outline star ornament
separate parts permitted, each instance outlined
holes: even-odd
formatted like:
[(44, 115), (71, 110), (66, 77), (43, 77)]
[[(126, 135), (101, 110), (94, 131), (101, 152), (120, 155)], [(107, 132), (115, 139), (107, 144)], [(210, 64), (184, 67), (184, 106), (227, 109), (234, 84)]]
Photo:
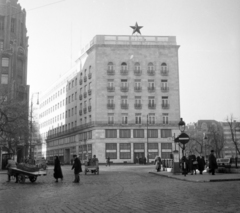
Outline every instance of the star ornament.
[(133, 30), (133, 31), (132, 35), (137, 32), (138, 33), (141, 35), (140, 29), (144, 26), (138, 26), (137, 21), (135, 25), (136, 26), (130, 26)]

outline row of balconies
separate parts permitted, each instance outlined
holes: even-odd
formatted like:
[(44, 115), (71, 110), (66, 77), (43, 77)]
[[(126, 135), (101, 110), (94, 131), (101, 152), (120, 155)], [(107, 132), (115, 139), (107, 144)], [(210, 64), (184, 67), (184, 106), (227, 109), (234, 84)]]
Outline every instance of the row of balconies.
[[(147, 70), (147, 74), (150, 76), (154, 76), (156, 75), (156, 71), (152, 70)], [(162, 76), (167, 76), (169, 75), (169, 71), (167, 70), (161, 70), (160, 72)], [(142, 74), (142, 70), (134, 70), (134, 75), (137, 76), (141, 76)], [(120, 74), (123, 75), (127, 75), (129, 74), (129, 70), (120, 70)], [(107, 70), (107, 74), (110, 75), (115, 75), (115, 70)]]
[[(79, 84), (82, 85), (83, 81), (86, 82), (87, 82), (87, 76), (84, 76), (82, 81), (82, 79), (80, 79)], [(92, 73), (89, 73), (88, 75), (88, 79), (91, 79), (92, 77)]]
[[(88, 112), (86, 111), (91, 112), (92, 109), (91, 106), (88, 106), (88, 108), (84, 107), (82, 111), (82, 109), (79, 110), (79, 114), (80, 116), (84, 113), (85, 114)], [(87, 111), (87, 109), (88, 109), (88, 110)]]
[[(162, 109), (169, 109), (170, 107), (170, 105), (168, 104), (161, 104)], [(111, 103), (113, 104), (109, 104), (108, 102), (107, 107), (109, 109), (115, 109), (115, 104)], [(129, 108), (129, 104), (121, 104), (121, 109), (127, 109)], [(134, 104), (134, 108), (137, 109), (142, 109), (142, 104)], [(148, 108), (151, 109), (156, 109), (156, 104), (148, 104)]]
[[(123, 92), (127, 92), (129, 91), (129, 87), (120, 87), (120, 90)], [(134, 87), (134, 91), (137, 92), (142, 92), (142, 87)], [(169, 92), (169, 87), (161, 87), (161, 91), (164, 92)], [(109, 92), (113, 92), (115, 91), (115, 87), (107, 87), (107, 91)], [(156, 88), (155, 90), (155, 87), (148, 87), (148, 92), (155, 92)]]
[[(79, 100), (82, 100), (84, 96), (85, 99), (87, 96), (87, 92), (84, 92), (82, 96), (82, 94), (79, 95)], [(91, 95), (92, 94), (92, 90), (90, 88), (88, 91), (88, 95)]]

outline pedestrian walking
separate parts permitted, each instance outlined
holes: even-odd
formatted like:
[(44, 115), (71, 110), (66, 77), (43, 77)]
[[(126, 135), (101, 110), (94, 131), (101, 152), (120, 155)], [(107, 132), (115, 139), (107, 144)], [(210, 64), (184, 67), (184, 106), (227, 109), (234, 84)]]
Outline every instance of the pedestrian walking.
[(211, 154), (209, 156), (209, 172), (211, 172), (213, 176), (214, 174), (215, 176), (215, 169), (219, 168), (218, 167), (216, 160), (216, 157), (214, 155), (214, 150), (211, 150)]
[(162, 164), (161, 159), (160, 157), (157, 157), (155, 161), (155, 166), (157, 167), (155, 167), (158, 173), (159, 172), (161, 171), (161, 162)]
[(61, 167), (59, 158), (57, 157), (59, 156), (55, 156), (54, 165), (54, 175), (53, 175), (56, 180), (55, 182), (58, 182), (58, 178), (59, 179), (63, 180), (63, 176)]
[(185, 177), (187, 175), (189, 170), (188, 166), (189, 166), (188, 160), (186, 156), (183, 156), (181, 160), (181, 163), (182, 173)]
[(201, 153), (200, 154), (197, 158), (198, 165), (198, 169), (200, 173), (201, 175), (205, 167), (206, 162), (205, 164), (205, 160)]
[(7, 182), (10, 182), (11, 178), (11, 176), (15, 176), (16, 178), (16, 182), (14, 183), (18, 183), (18, 174), (14, 173), (12, 170), (12, 168), (16, 168), (17, 167), (17, 163), (15, 162), (13, 158), (9, 158), (8, 161), (7, 165), (6, 166), (7, 170), (8, 168), (8, 178)]
[(110, 167), (110, 157), (108, 155), (107, 159), (106, 164), (107, 167), (109, 165)]
[(74, 159), (73, 165), (72, 167), (72, 171), (74, 168), (75, 181), (74, 179), (73, 183), (79, 183), (80, 181), (79, 173), (83, 171), (82, 170), (81, 162), (77, 156), (78, 155), (73, 155)]

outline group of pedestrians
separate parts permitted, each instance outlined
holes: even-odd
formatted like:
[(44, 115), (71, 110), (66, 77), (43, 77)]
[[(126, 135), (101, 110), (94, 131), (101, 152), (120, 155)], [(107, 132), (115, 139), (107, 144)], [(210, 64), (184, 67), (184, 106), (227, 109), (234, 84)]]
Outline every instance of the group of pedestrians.
[[(81, 171), (82, 173), (82, 166), (81, 162), (77, 156), (78, 155), (73, 155), (74, 161), (73, 159), (72, 171), (74, 168), (74, 174), (75, 178), (73, 182), (74, 183), (79, 183), (80, 181), (80, 177), (79, 175)], [(60, 161), (58, 157), (59, 156), (55, 156), (54, 167), (54, 173), (53, 175), (56, 180), (55, 182), (58, 182), (58, 178), (59, 179), (63, 180), (63, 176), (61, 166)]]
[(216, 158), (214, 155), (214, 150), (211, 150), (211, 154), (209, 156), (208, 161), (208, 165), (207, 165), (205, 160), (201, 153), (197, 158), (194, 154), (187, 156), (189, 157), (183, 156), (181, 161), (182, 169), (182, 174), (186, 175), (186, 174), (190, 173), (192, 175), (197, 173), (196, 170), (199, 170), (200, 175), (202, 175), (205, 168), (208, 166), (208, 172), (213, 174), (211, 175), (215, 175), (215, 170), (216, 170), (218, 166), (217, 165)]

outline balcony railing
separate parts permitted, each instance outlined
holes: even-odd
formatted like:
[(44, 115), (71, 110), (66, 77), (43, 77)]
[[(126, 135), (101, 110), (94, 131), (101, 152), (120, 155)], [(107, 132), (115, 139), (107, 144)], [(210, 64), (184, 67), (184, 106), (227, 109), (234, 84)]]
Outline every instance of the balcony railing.
[(162, 104), (162, 109), (169, 109), (170, 107), (170, 105), (168, 104)]
[(107, 91), (110, 92), (114, 92), (115, 91), (115, 87), (107, 87)]
[(142, 71), (140, 70), (134, 70), (134, 75), (137, 76), (141, 76), (142, 75)]
[(82, 94), (79, 95), (79, 100), (82, 100)]
[(87, 76), (84, 76), (84, 82), (88, 81), (87, 80)]
[(82, 113), (82, 110), (79, 110), (79, 114), (81, 117)]
[(164, 92), (168, 92), (169, 91), (169, 87), (161, 87), (161, 91)]
[(148, 108), (151, 109), (156, 109), (156, 104), (148, 104)]
[(87, 108), (84, 108), (83, 111), (85, 115), (87, 112)]
[(128, 92), (129, 88), (130, 87), (122, 87), (120, 88), (122, 92)]
[(155, 87), (148, 87), (148, 91), (151, 92), (155, 92)]
[(87, 92), (84, 92), (84, 98), (88, 97), (87, 96)]
[(81, 86), (83, 82), (82, 79), (80, 79), (79, 83)]
[(107, 74), (110, 75), (115, 75), (115, 70), (107, 70)]
[(90, 95), (92, 94), (92, 90), (90, 88), (88, 91), (89, 96)]
[(120, 70), (120, 74), (123, 75), (128, 75), (128, 70)]
[(128, 109), (128, 104), (121, 104), (121, 109)]
[(142, 109), (142, 104), (134, 104), (135, 109)]
[(155, 75), (155, 71), (153, 70), (147, 70), (148, 75), (150, 76), (154, 76)]
[(88, 106), (88, 112), (91, 112), (92, 107), (90, 106)]
[(169, 75), (169, 71), (167, 70), (161, 70), (161, 75), (164, 76), (168, 76)]
[(142, 87), (134, 87), (134, 91), (137, 92), (141, 92), (142, 91)]
[(92, 73), (89, 73), (88, 76), (89, 79), (93, 78), (92, 77)]
[(115, 104), (111, 103), (108, 103), (107, 106), (108, 109), (115, 109)]

